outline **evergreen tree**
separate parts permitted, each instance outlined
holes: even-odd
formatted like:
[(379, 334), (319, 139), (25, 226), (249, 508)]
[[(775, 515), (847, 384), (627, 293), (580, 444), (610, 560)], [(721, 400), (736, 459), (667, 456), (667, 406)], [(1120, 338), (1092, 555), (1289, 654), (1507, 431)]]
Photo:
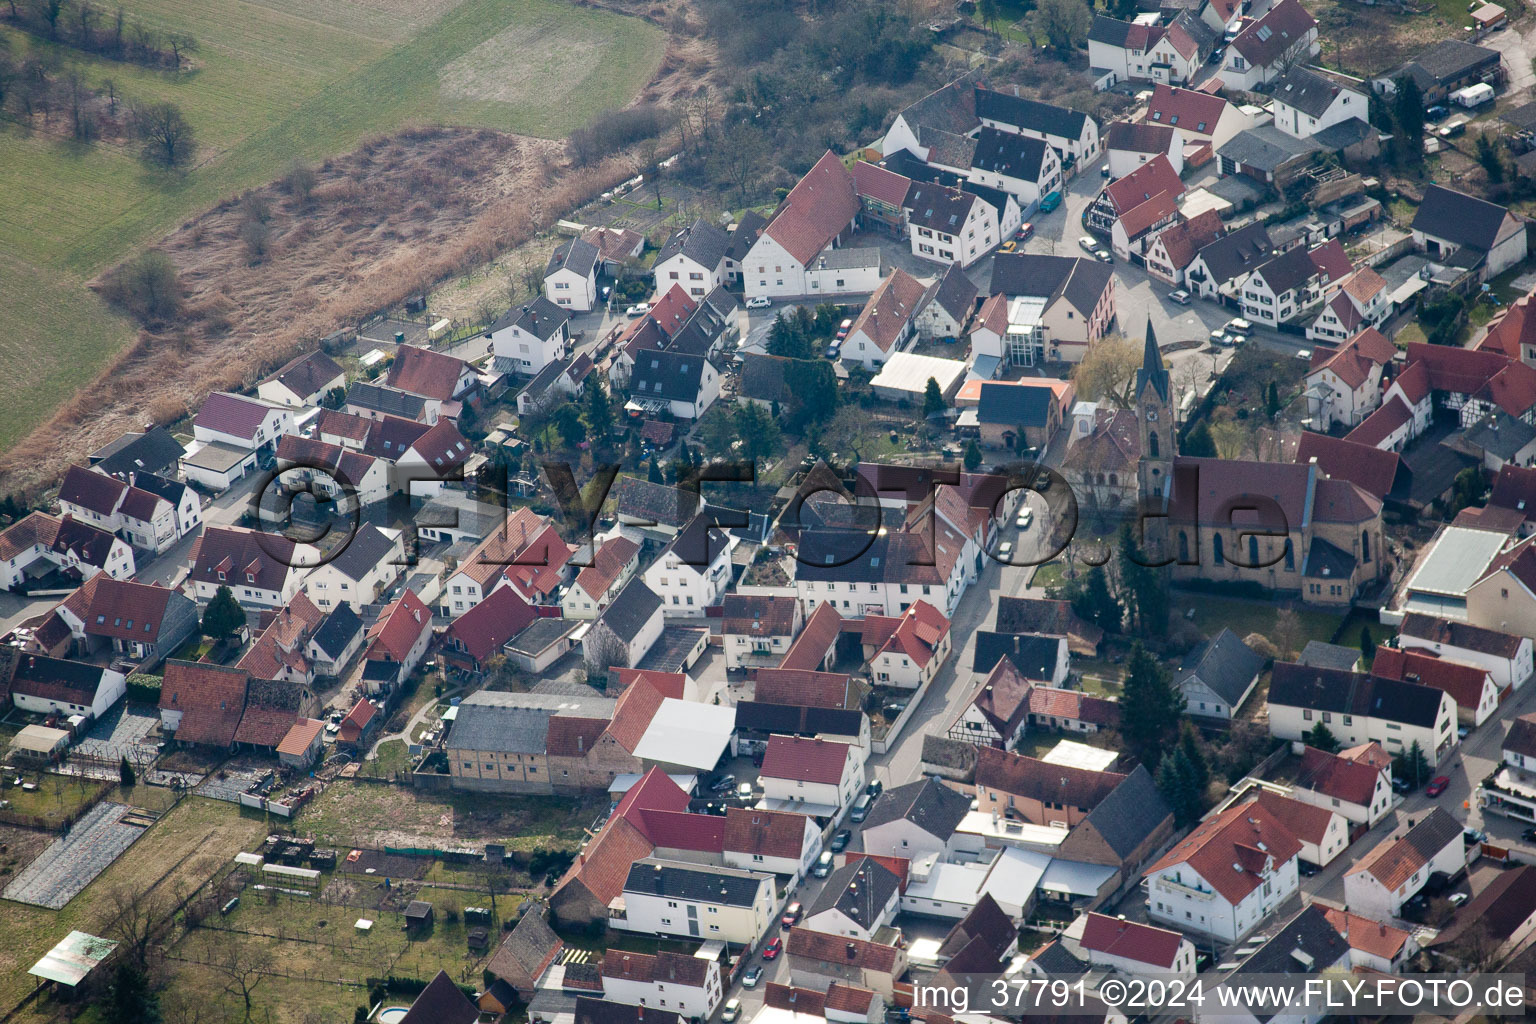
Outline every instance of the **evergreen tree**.
[(810, 424), (824, 422), (835, 414), (838, 407), (839, 395), (835, 371), (830, 360), (799, 361), (787, 369), (785, 376), (791, 398), (789, 426), (794, 430), (806, 429)]
[(1191, 765), (1181, 749), (1176, 749), (1162, 755), (1155, 777), (1156, 785), (1174, 811), (1176, 826), (1184, 827), (1198, 820), (1203, 801), (1202, 795), (1196, 788)]
[(1377, 649), (1377, 645), (1371, 633), (1369, 625), (1362, 625), (1359, 641), (1362, 656), (1367, 665), (1372, 662)]
[(923, 413), (925, 418), (941, 412), (947, 407), (939, 385), (935, 378), (929, 377), (925, 387)]
[(1108, 632), (1116, 633), (1120, 631), (1125, 610), (1110, 589), (1107, 572), (1103, 566), (1093, 566), (1086, 572), (1079, 602), (1074, 602), (1074, 610), (1081, 617), (1093, 623)]
[(1122, 526), (1119, 537), (1119, 554), (1117, 567), (1121, 584), (1122, 602), (1130, 613), (1132, 624), (1143, 637), (1158, 638), (1165, 636), (1170, 612), (1170, 602), (1165, 569), (1146, 565), (1146, 556), (1134, 539), (1130, 526)]
[(1177, 735), (1185, 702), (1184, 698), (1173, 686), (1168, 674), (1138, 639), (1133, 644), (1128, 661), (1128, 669), (1120, 704), (1122, 733), (1128, 747), (1144, 764), (1157, 763), (1164, 749)]
[(648, 470), (648, 482), (655, 484), (665, 484), (665, 479), (661, 470), (657, 456), (653, 454), (650, 460)]
[(1396, 777), (1416, 788), (1428, 780), (1432, 770), (1422, 748), (1416, 739), (1407, 750), (1395, 758), (1393, 764), (1393, 772)]
[(965, 469), (969, 472), (973, 472), (980, 467), (982, 460), (982, 454), (975, 440), (971, 440), (965, 450), (963, 462)]
[(1268, 385), (1266, 393), (1266, 410), (1270, 419), (1274, 419), (1282, 409), (1276, 381), (1271, 380)]
[(1207, 421), (1202, 420), (1189, 431), (1184, 440), (1183, 452), (1187, 457), (1216, 458), (1218, 454)]
[(1415, 163), (1421, 162), (1423, 157), (1423, 138), (1425, 119), (1425, 109), (1421, 89), (1413, 76), (1405, 75), (1395, 81), (1396, 92), (1393, 104), (1393, 117), (1399, 131), (1404, 137), (1404, 144), (1409, 161)]
[(133, 787), (136, 783), (136, 774), (125, 754), (120, 761), (120, 781), (123, 786), (128, 787)]
[(241, 627), (246, 625), (246, 615), (236, 600), (230, 588), (226, 586), (220, 586), (204, 611), (202, 623), (202, 632), (208, 637), (219, 639), (232, 635)]
[(735, 420), (742, 447), (742, 454), (748, 459), (758, 463), (768, 458), (773, 454), (779, 442), (780, 432), (777, 424), (767, 410), (757, 403), (748, 401), (738, 406), (735, 413)]
[(1310, 731), (1306, 734), (1305, 741), (1307, 745), (1329, 753), (1336, 753), (1342, 748), (1339, 742), (1323, 721), (1318, 721)]
[(130, 959), (120, 961), (112, 977), (102, 1015), (106, 1024), (158, 1024), (163, 1019), (158, 996), (151, 990), (145, 970)]
[(614, 419), (609, 394), (599, 375), (594, 373), (589, 375), (586, 384), (586, 421), (590, 435), (600, 441), (605, 440), (612, 429)]
[(1186, 720), (1183, 724), (1181, 743), (1181, 750), (1191, 766), (1192, 776), (1198, 791), (1203, 795), (1210, 781), (1210, 765), (1201, 746), (1197, 730)]
[(1476, 147), (1478, 163), (1484, 168), (1489, 182), (1493, 184), (1503, 183), (1505, 170), (1502, 158), (1501, 144), (1496, 137), (1486, 133), (1478, 136)]

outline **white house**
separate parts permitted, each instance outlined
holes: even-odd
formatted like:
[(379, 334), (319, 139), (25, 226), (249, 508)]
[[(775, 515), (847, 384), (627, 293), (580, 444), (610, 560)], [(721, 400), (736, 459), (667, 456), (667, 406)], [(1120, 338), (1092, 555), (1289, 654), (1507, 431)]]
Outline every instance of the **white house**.
[(1337, 812), (1353, 825), (1372, 826), (1388, 813), (1392, 807), (1391, 758), (1379, 743), (1366, 743), (1334, 754), (1308, 746), (1304, 748), (1295, 780), (1290, 789), (1289, 798)]
[(1339, 283), (1337, 289), (1320, 310), (1317, 317), (1307, 329), (1307, 339), (1333, 343), (1342, 342), (1361, 330), (1379, 328), (1393, 311), (1389, 288), (1386, 281), (1370, 267), (1360, 267)]
[(799, 879), (804, 877), (823, 847), (821, 832), (811, 816), (790, 811), (772, 811), (760, 808), (727, 807), (724, 827), (723, 860), (729, 866), (743, 870), (764, 871)]
[(1399, 974), (1404, 966), (1420, 949), (1419, 943), (1412, 932), (1345, 910), (1324, 907), (1323, 911), (1327, 920), (1350, 946), (1350, 966), (1357, 969), (1377, 971), (1386, 974)]
[(665, 350), (643, 349), (634, 354), (635, 365), (632, 372), (630, 405), (650, 413), (664, 412), (676, 419), (693, 420), (701, 418), (720, 395), (720, 373), (706, 355), (673, 349)]
[(902, 881), (891, 869), (877, 861), (865, 857), (850, 860), (831, 874), (805, 913), (801, 926), (820, 932), (871, 941), (876, 931), (890, 922), (897, 910)]
[(499, 372), (525, 376), (536, 376), (547, 364), (569, 356), (569, 324), (571, 309), (557, 305), (542, 295), (522, 306), (513, 308), (493, 325), (488, 332), (495, 357), (495, 367)]
[(659, 250), (653, 266), (656, 295), (665, 295), (674, 284), (684, 289), (685, 293), (697, 301), (727, 281), (727, 256), (731, 246), (731, 238), (723, 229), (703, 219), (675, 231)]
[(662, 599), (664, 614), (673, 617), (703, 618), (706, 609), (716, 604), (731, 581), (731, 545), (726, 533), (710, 526), (711, 516), (700, 515), (696, 517), (674, 537), (642, 575), (647, 586)]
[(803, 626), (800, 604), (792, 595), (726, 594), (722, 596), (721, 645), (728, 670), (776, 667), (781, 663)]
[(625, 931), (720, 941), (752, 948), (774, 923), (776, 901), (775, 880), (772, 874), (650, 858), (632, 862), (616, 908), (610, 903), (607, 927)]
[(914, 181), (907, 195), (909, 241), (913, 254), (925, 259), (967, 267), (988, 254), (1000, 243), (996, 209), (976, 196), (941, 184)]
[(58, 499), (61, 511), (77, 520), (120, 535), (135, 547), (157, 553), (164, 551), (179, 538), (175, 508), (166, 499), (115, 478), (78, 466), (70, 466), (60, 486)]
[(897, 619), (870, 615), (865, 618), (865, 648), (874, 652), (867, 660), (871, 676), (878, 685), (914, 689), (924, 686), (931, 680), (947, 659), (951, 651), (950, 622), (927, 601), (917, 600)]
[(1297, 138), (1308, 138), (1328, 128), (1352, 119), (1368, 121), (1368, 101), (1365, 94), (1352, 89), (1298, 64), (1291, 67), (1272, 87), (1274, 125), (1280, 130)]
[(611, 667), (634, 667), (662, 634), (664, 626), (664, 614), (661, 598), (637, 577), (624, 586), (595, 622), (583, 641), (583, 657), (589, 671), (603, 671)]
[(201, 505), (198, 494), (181, 481), (168, 479), (148, 472), (135, 472), (132, 476), (134, 486), (162, 498), (172, 505), (175, 517), (176, 531), (179, 538), (195, 531), (202, 524)]
[(575, 580), (562, 596), (562, 615), (568, 619), (595, 619), (619, 590), (630, 578), (638, 567), (640, 547), (636, 542), (620, 535), (615, 535), (600, 543), (589, 564), (579, 570)]
[[(926, 291), (923, 285), (898, 267), (872, 294), (857, 317), (842, 345), (840, 356), (841, 362), (858, 364), (874, 371), (893, 354), (902, 350), (915, 335), (915, 312)], [(935, 229), (915, 227), (914, 245), (923, 237), (921, 232), (929, 230), (937, 253), (951, 250), (943, 249)]]
[(1464, 725), (1473, 728), (1481, 725), (1498, 710), (1501, 692), (1485, 667), (1417, 650), (1385, 647), (1378, 653), (1386, 655), (1372, 661), (1372, 673), (1389, 678), (1419, 683), (1449, 693), (1457, 703), (1459, 721)]
[(1154, 24), (1124, 21), (1098, 14), (1094, 19), (1088, 36), (1089, 64), (1094, 70), (1095, 83), (1101, 88), (1136, 80), (1163, 83), (1180, 83), (1189, 81), (1202, 64), (1199, 44), (1182, 25), (1165, 27)]
[(918, 304), (914, 319), (917, 329), (922, 336), (943, 338), (959, 336), (975, 308), (978, 290), (957, 264), (951, 264), (927, 289)]
[(313, 568), (305, 577), (301, 587), (320, 610), (328, 612), (341, 604), (350, 605), (354, 611), (361, 612), (365, 606), (377, 603), (384, 591), (398, 578), (406, 563), (401, 531), (380, 529), (364, 522), (337, 556)]
[(875, 260), (875, 281), (870, 281), (867, 259), (851, 267), (828, 266), (829, 251), (852, 232), (861, 208), (852, 176), (837, 156), (830, 151), (823, 155), (786, 197), (763, 232), (743, 259), (741, 271), (746, 296), (771, 298), (823, 294), (855, 294), (872, 291), (878, 279), (878, 256)]
[(1273, 669), (1268, 701), (1270, 734), (1285, 740), (1301, 740), (1321, 721), (1342, 745), (1353, 746), (1373, 741), (1381, 744), (1389, 755), (1403, 754), (1417, 743), (1432, 766), (1440, 763), (1457, 743), (1457, 703), (1448, 693), (1418, 684), (1361, 675), (1346, 671), (1278, 662)]
[(867, 814), (860, 833), (863, 851), (875, 855), (910, 859), (929, 854), (948, 854), (955, 830), (969, 811), (969, 797), (931, 777), (884, 791)]
[(580, 238), (572, 237), (555, 249), (546, 267), (543, 284), (545, 298), (556, 305), (574, 311), (590, 311), (597, 303), (597, 280), (600, 257), (598, 247)]
[[(1009, 132), (984, 126), (979, 132), (966, 176), (970, 181), (1004, 191), (1016, 197), (1022, 210), (1036, 208), (1043, 197), (1060, 189), (1062, 182), (1061, 159), (1056, 150), (1044, 139)], [(909, 192), (908, 205), (914, 204)]]
[(1485, 278), (1494, 277), (1524, 260), (1528, 253), (1525, 223), (1502, 206), (1438, 185), (1429, 185), (1411, 224), (1415, 246), (1433, 259), (1445, 259), (1462, 247), (1483, 257), (1481, 268)]
[(768, 741), (759, 778), (764, 791), (764, 804), (771, 809), (793, 810), (824, 815), (834, 815), (853, 801), (866, 780), (862, 752), (853, 744), (774, 734)]
[(67, 515), (60, 518), (35, 511), (0, 533), (0, 585), (7, 589), (13, 589), (26, 578), (28, 567), (41, 560), (59, 568), (77, 571), (86, 581), (102, 571), (117, 580), (132, 579), (136, 570), (132, 548), (125, 542), (108, 532)]
[(1486, 668), (1498, 688), (1522, 687), (1536, 670), (1532, 639), (1468, 624), (1411, 612), (1405, 616), (1399, 628), (1398, 645), (1406, 649), (1420, 649)]
[(290, 407), (227, 392), (214, 392), (207, 397), (193, 421), (194, 440), (204, 444), (219, 443), (246, 450), (264, 451), (274, 447), (278, 439), (292, 428), (292, 411)]
[(1100, 132), (1092, 117), (1080, 111), (977, 86), (974, 97), (976, 117), (982, 125), (1021, 135), (1043, 139), (1055, 150), (1063, 168), (1081, 168), (1094, 162), (1100, 154)]
[(1384, 369), (1395, 357), (1396, 347), (1372, 327), (1365, 327), (1332, 353), (1319, 356), (1305, 376), (1305, 392), (1309, 402), (1308, 410), (1319, 430), (1337, 423), (1353, 428), (1379, 407), (1381, 399), (1381, 382)]
[(1166, 157), (1176, 174), (1182, 175), (1186, 140), (1184, 133), (1174, 126), (1125, 121), (1112, 124), (1106, 134), (1104, 142), (1111, 179), (1117, 179), (1128, 175), (1160, 154)]
[(344, 369), (325, 353), (317, 350), (297, 357), (257, 385), (257, 396), (266, 402), (294, 407), (316, 407), (328, 392), (346, 386), (346, 375)]
[(122, 673), (102, 666), (32, 654), (22, 654), (17, 659), (15, 673), (10, 683), (10, 699), (18, 710), (41, 715), (59, 714), (65, 716), (80, 714), (98, 718), (126, 694), (126, 676)]
[[(287, 433), (280, 439), (275, 453), (279, 477), (286, 489), (295, 493), (308, 492), (318, 500), (323, 496), (336, 503), (336, 512), (349, 514), (373, 504), (387, 500), (392, 490), (390, 462), (332, 444)], [(288, 508), (280, 507), (277, 513), (286, 514)]]
[(1255, 119), (1241, 108), (1218, 95), (1198, 90), (1160, 84), (1155, 86), (1142, 121), (1146, 123), (1179, 128), (1188, 143), (1206, 143), (1217, 151), (1236, 135), (1255, 126)]
[(1264, 666), (1265, 659), (1246, 645), (1232, 630), (1225, 628), (1215, 639), (1191, 652), (1181, 665), (1175, 679), (1175, 684), (1185, 699), (1185, 712), (1191, 715), (1221, 719), (1231, 719), (1252, 691)]
[(277, 608), (286, 605), (300, 590), (306, 564), (314, 565), (313, 549), (293, 542), (279, 534), (263, 533), (235, 527), (207, 526), (193, 548), (190, 578), (194, 584), (196, 598), (201, 604), (211, 600), (220, 587), (228, 586), (241, 605), (250, 608)]
[(1251, 23), (1236, 37), (1228, 48), (1221, 71), (1222, 82), (1229, 88), (1252, 91), (1254, 87), (1275, 81), (1285, 75), (1295, 64), (1307, 62), (1320, 52), (1317, 23), (1298, 0), (1280, 0), (1260, 19)]
[(1261, 789), (1245, 806), (1259, 806), (1274, 816), (1301, 844), (1300, 857), (1302, 861), (1317, 867), (1325, 867), (1336, 859), (1350, 844), (1350, 823), (1339, 811)]
[(1351, 911), (1376, 920), (1399, 917), (1404, 903), (1423, 888), (1435, 871), (1455, 875), (1466, 866), (1466, 853), (1461, 823), (1443, 809), (1436, 807), (1421, 816), (1409, 815), (1403, 825), (1352, 866), (1344, 876), (1345, 902)]
[(1302, 846), (1272, 814), (1252, 805), (1238, 805), (1206, 820), (1146, 870), (1149, 920), (1189, 933), (1198, 932), (1231, 943), (1250, 932), (1298, 890), (1298, 856)]
[(1083, 955), (1092, 965), (1114, 969), (1125, 974), (1193, 977), (1197, 968), (1194, 944), (1179, 932), (1091, 912), (1076, 919), (1064, 934), (1075, 939)]
[(686, 1018), (710, 1019), (723, 998), (720, 960), (706, 955), (691, 955), (665, 950), (652, 954), (610, 948), (604, 955), (601, 966), (603, 999), (628, 1006), (654, 1008)]
[(1254, 269), (1242, 286), (1242, 313), (1245, 318), (1273, 326), (1288, 321), (1320, 303), (1324, 296), (1323, 273), (1303, 246), (1283, 252)]

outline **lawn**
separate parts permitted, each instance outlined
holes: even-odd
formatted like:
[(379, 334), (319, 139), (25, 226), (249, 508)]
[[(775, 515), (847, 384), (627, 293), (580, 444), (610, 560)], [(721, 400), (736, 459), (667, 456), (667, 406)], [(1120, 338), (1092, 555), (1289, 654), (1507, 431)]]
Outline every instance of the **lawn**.
[(56, 827), (73, 814), (94, 801), (95, 797), (109, 786), (104, 782), (54, 774), (39, 775), (29, 772), (21, 774), (28, 783), (37, 783), (37, 789), (28, 791), (19, 786), (10, 786), (4, 790), (3, 798), (10, 803), (10, 810), (16, 813), (45, 819), (51, 827)]
[[(666, 41), (662, 32), (643, 22), (554, 0), (431, 2), (416, 5), (327, 3), (319, 13), (295, 0), (276, 0), (266, 5), (235, 0), (125, 0), (126, 10), (152, 24), (185, 29), (198, 39), (197, 71), (177, 76), (59, 51), (94, 84), (111, 77), (122, 95), (137, 102), (165, 100), (180, 106), (201, 141), (197, 165), (183, 176), (146, 171), (131, 153), (110, 145), (79, 147), (7, 122), (0, 132), (0, 261), (0, 311), (13, 325), (0, 351), (17, 370), (0, 389), (0, 446), (16, 439), (101, 368), (110, 355), (133, 338), (133, 326), (105, 310), (83, 283), (200, 210), (278, 176), (296, 160), (316, 160), (351, 149), (368, 136), (414, 122), (480, 126), (550, 138), (560, 137), (604, 109), (624, 105), (656, 71)], [(9, 28), (0, 38), (18, 57), (46, 47)], [(430, 24), (390, 13), (397, 6), (417, 13), (444, 12)]]
[[(1280, 606), (1277, 602), (1176, 590), (1170, 595), (1175, 614), (1183, 615), (1194, 608), (1193, 624), (1209, 637), (1215, 637), (1223, 627), (1230, 628), (1241, 638), (1255, 632), (1273, 639), (1276, 616)], [(1343, 620), (1345, 613), (1297, 606), (1294, 609), (1300, 625), (1300, 646), (1311, 640), (1328, 641)]]
[(188, 796), (65, 908), (56, 912), (14, 903), (5, 903), (6, 928), (0, 929), (0, 1009), (7, 1009), (35, 986), (25, 970), (73, 928), (101, 935), (110, 922), (110, 893), (121, 885), (140, 891), (173, 891), (198, 886), (238, 852), (252, 847), (266, 830), (259, 816), (243, 814), (234, 804)]

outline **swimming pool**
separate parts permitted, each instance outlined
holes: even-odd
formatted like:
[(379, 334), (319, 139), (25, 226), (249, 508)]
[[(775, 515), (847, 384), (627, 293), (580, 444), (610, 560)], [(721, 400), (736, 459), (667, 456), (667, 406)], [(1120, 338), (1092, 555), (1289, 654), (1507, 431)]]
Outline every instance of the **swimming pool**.
[(378, 1019), (381, 1024), (398, 1024), (405, 1019), (409, 1011), (409, 1007), (397, 1006), (385, 1008), (379, 1012)]

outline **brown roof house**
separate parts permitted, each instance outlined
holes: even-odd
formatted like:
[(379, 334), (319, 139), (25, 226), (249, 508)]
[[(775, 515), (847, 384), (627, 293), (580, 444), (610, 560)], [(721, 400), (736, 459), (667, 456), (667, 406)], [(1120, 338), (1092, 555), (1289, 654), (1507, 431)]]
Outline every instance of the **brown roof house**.
[(877, 992), (888, 1001), (894, 999), (894, 984), (907, 970), (907, 954), (903, 949), (870, 941), (797, 927), (790, 931), (786, 949), (793, 976), (817, 985), (850, 984)]
[(559, 957), (564, 948), (563, 942), (550, 927), (545, 910), (535, 905), (530, 905), (498, 949), (487, 966), (488, 971), (511, 985), (524, 1002), (531, 999), (540, 978)]
[(244, 712), (249, 676), (241, 669), (172, 660), (167, 662), (162, 681), (160, 704), (162, 727), (180, 742), (228, 749), (234, 742)]

